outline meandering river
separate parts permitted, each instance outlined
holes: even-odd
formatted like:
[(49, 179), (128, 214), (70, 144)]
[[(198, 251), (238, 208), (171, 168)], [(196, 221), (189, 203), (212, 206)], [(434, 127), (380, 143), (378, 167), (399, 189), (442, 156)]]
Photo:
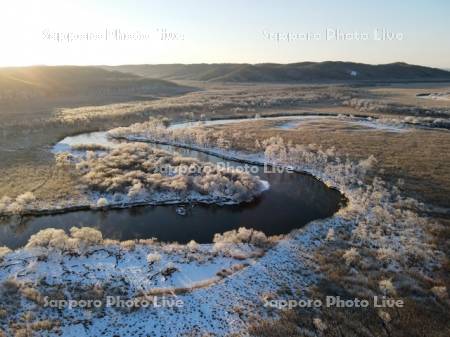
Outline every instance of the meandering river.
[[(32, 234), (49, 227), (67, 229), (73, 226), (88, 226), (98, 228), (106, 238), (123, 240), (155, 237), (161, 241), (185, 243), (192, 240), (202, 243), (211, 242), (215, 233), (220, 233), (241, 227), (253, 228), (262, 231), (268, 235), (285, 234), (292, 230), (303, 226), (312, 220), (330, 217), (345, 204), (345, 199), (337, 190), (329, 188), (321, 182), (308, 174), (267, 172), (260, 166), (254, 166), (249, 170), (270, 183), (270, 189), (251, 202), (234, 205), (205, 205), (199, 204), (177, 205), (144, 206), (122, 209), (74, 211), (61, 214), (36, 216), (26, 216), (22, 218), (9, 218), (0, 220), (0, 246), (5, 245), (11, 248), (24, 246)], [(105, 132), (96, 132), (66, 138), (54, 146), (54, 151), (69, 149), (72, 144), (91, 144), (114, 145), (116, 141), (108, 139)], [(182, 155), (196, 158), (200, 160), (235, 166), (244, 164), (210, 155), (198, 151), (164, 145), (153, 145), (168, 151), (176, 151)]]

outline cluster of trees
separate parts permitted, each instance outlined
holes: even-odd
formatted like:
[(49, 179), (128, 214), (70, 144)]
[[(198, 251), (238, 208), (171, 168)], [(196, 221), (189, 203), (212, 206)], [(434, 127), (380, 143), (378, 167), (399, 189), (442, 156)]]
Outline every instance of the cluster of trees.
[[(154, 239), (133, 241), (135, 240), (121, 241), (103, 239), (102, 234), (99, 230), (91, 227), (72, 227), (68, 234), (62, 229), (48, 228), (42, 230), (31, 236), (25, 248), (28, 249), (37, 249), (68, 251), (80, 254), (87, 252), (89, 248), (97, 246), (114, 247), (127, 251), (134, 251), (137, 244), (153, 247), (154, 250), (148, 254), (146, 258), (149, 265), (159, 263), (163, 258), (162, 254), (167, 254), (174, 258), (178, 255), (183, 259), (200, 261), (219, 252), (226, 256), (230, 256), (234, 258), (243, 259), (253, 257), (255, 252), (261, 252), (273, 246), (282, 236), (275, 236), (267, 237), (263, 232), (242, 227), (237, 230), (228, 231), (221, 234), (218, 233), (214, 236), (212, 249), (203, 248), (196, 241), (192, 240), (186, 244), (172, 243), (159, 243)], [(0, 247), (0, 260), (11, 251), (8, 247)]]
[(308, 86), (275, 88), (271, 87), (257, 86), (252, 88), (226, 90), (219, 92), (196, 92), (178, 97), (170, 97), (163, 100), (147, 101), (141, 101), (130, 103), (122, 103), (99, 106), (63, 109), (57, 118), (66, 123), (73, 123), (88, 122), (100, 118), (122, 118), (133, 115), (149, 116), (159, 114), (182, 113), (189, 120), (201, 119), (201, 115), (206, 113), (210, 115), (219, 112), (226, 112), (233, 111), (237, 113), (253, 112), (262, 108), (284, 108), (295, 107), (302, 104), (319, 103), (328, 103), (333, 104), (348, 100), (361, 94), (359, 90), (341, 87)]
[(391, 104), (386, 103), (388, 102), (379, 101), (374, 99), (360, 98), (351, 98), (353, 99), (343, 101), (343, 106), (348, 106), (358, 111), (363, 112), (388, 112), (389, 110), (394, 108), (395, 107)]
[(243, 139), (249, 141), (253, 138), (251, 134), (238, 131), (228, 132), (221, 130), (212, 130), (201, 126), (184, 128), (171, 128), (167, 127), (167, 122), (158, 118), (151, 117), (147, 122), (133, 124), (128, 127), (121, 127), (110, 130), (108, 133), (112, 138), (126, 138), (130, 139), (137, 138), (142, 138), (151, 141), (193, 145), (206, 148), (215, 147), (229, 150), (234, 147)]
[(70, 235), (67, 235), (65, 231), (61, 229), (50, 228), (42, 230), (31, 236), (26, 246), (27, 249), (38, 248), (44, 248), (51, 249), (83, 251), (89, 247), (102, 244), (103, 240), (101, 232), (91, 227), (72, 227), (70, 230)]
[(267, 237), (263, 232), (243, 227), (241, 227), (237, 230), (233, 230), (225, 232), (221, 234), (218, 233), (214, 235), (213, 242), (214, 242), (213, 251), (217, 252), (226, 256), (236, 259), (242, 260), (262, 256), (266, 250), (273, 246), (282, 236), (275, 236)]
[(277, 237), (267, 237), (263, 232), (252, 229), (249, 229), (241, 226), (238, 230), (233, 230), (225, 232), (221, 234), (218, 233), (214, 235), (213, 242), (215, 243), (215, 247), (218, 247), (223, 244), (241, 244), (241, 243), (253, 245), (257, 247), (267, 247), (271, 245), (276, 241)]
[(443, 128), (450, 129), (450, 118), (444, 118), (426, 117), (410, 116), (405, 117), (401, 117), (397, 118), (389, 117), (384, 117), (376, 120), (382, 123), (396, 125), (402, 125), (407, 124), (416, 125), (434, 128)]
[(109, 148), (110, 147), (99, 144), (74, 144), (76, 145), (71, 145), (71, 149), (77, 151), (107, 151)]
[(424, 108), (416, 106), (410, 105), (404, 105), (375, 99), (363, 98), (359, 98), (353, 97), (353, 98), (342, 101), (342, 105), (350, 107), (358, 111), (362, 112), (385, 113), (391, 113), (407, 115), (422, 116), (432, 116), (437, 117), (439, 116), (444, 117), (450, 115), (450, 110), (447, 108)]
[[(81, 182), (90, 189), (119, 199), (125, 196), (133, 200), (140, 200), (144, 198), (151, 197), (151, 193), (158, 192), (173, 192), (182, 198), (188, 198), (191, 191), (220, 200), (229, 200), (239, 202), (250, 199), (261, 192), (262, 184), (258, 178), (247, 173), (229, 168), (222, 168), (210, 163), (203, 163), (194, 159), (181, 156), (157, 149), (149, 145), (141, 143), (126, 143), (102, 153), (89, 151), (75, 163), (75, 170), (80, 176)], [(70, 164), (73, 160), (72, 156), (61, 154), (58, 159), (65, 164)], [(97, 206), (102, 207), (106, 206), (108, 201), (104, 198), (99, 198)]]
[(429, 220), (418, 215), (420, 204), (413, 199), (403, 197), (397, 187), (388, 186), (384, 181), (375, 175), (375, 169), (376, 159), (372, 156), (359, 162), (352, 161), (348, 158), (337, 155), (334, 149), (323, 150), (319, 147), (312, 145), (305, 146), (286, 143), (281, 137), (273, 137), (262, 142), (267, 160), (282, 165), (289, 165), (313, 173), (329, 185), (336, 187), (349, 198), (349, 206), (340, 214), (354, 223), (352, 239), (355, 247), (359, 247), (345, 253), (343, 257), (346, 262), (350, 262), (356, 259), (364, 247), (369, 251), (374, 253), (378, 260), (388, 265), (418, 266), (431, 261), (436, 257), (436, 249), (427, 242), (426, 235), (424, 231)]
[[(347, 279), (357, 282), (369, 275), (371, 280), (379, 280), (379, 290), (383, 293), (395, 294), (396, 283), (385, 275), (395, 276), (392, 271), (406, 270), (413, 271), (419, 279), (428, 278), (433, 275), (435, 268), (442, 263), (444, 255), (433, 242), (429, 234), (429, 230), (435, 231), (438, 225), (420, 214), (423, 206), (412, 198), (404, 197), (397, 186), (388, 184), (376, 175), (376, 159), (372, 156), (358, 162), (351, 161), (348, 157), (338, 155), (334, 149), (325, 150), (313, 145), (304, 146), (292, 144), (277, 136), (261, 142), (267, 160), (282, 165), (287, 165), (310, 172), (329, 185), (336, 187), (345, 194), (349, 201), (347, 206), (329, 223), (349, 229), (338, 233), (331, 227), (324, 239), (335, 247), (347, 247), (340, 255), (352, 276)], [(437, 297), (443, 298), (447, 290), (437, 278), (431, 291)], [(334, 259), (332, 265), (337, 264)]]

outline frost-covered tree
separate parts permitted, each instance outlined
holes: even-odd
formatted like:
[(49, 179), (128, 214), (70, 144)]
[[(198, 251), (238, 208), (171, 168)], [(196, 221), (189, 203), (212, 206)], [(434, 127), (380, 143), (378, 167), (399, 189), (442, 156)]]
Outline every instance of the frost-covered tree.
[(160, 261), (161, 259), (161, 255), (158, 253), (151, 253), (147, 255), (147, 262), (150, 266), (151, 265), (155, 263)]

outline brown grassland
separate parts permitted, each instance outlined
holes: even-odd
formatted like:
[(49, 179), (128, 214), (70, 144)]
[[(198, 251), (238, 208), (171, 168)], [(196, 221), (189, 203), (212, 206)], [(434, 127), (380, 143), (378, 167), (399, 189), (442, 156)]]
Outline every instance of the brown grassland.
[(289, 141), (299, 144), (316, 144), (321, 146), (325, 149), (335, 147), (338, 153), (347, 154), (354, 160), (360, 160), (374, 154), (378, 161), (378, 167), (383, 171), (383, 178), (395, 184), (400, 179), (404, 180), (404, 185), (399, 187), (411, 196), (429, 204), (450, 208), (449, 200), (442, 197), (450, 194), (450, 172), (448, 168), (450, 161), (450, 133), (445, 130), (426, 130), (416, 129), (406, 132), (391, 132), (383, 130), (376, 130), (357, 125), (351, 125), (344, 120), (326, 119), (303, 121), (296, 127), (291, 129), (284, 129), (276, 128), (283, 122), (277, 121), (270, 121), (244, 122), (234, 125), (213, 126), (218, 131), (225, 131), (228, 135), (240, 133), (253, 136), (233, 140), (233, 146), (244, 150), (253, 149), (255, 139), (261, 141), (270, 137), (278, 135)]
[[(195, 84), (203, 90), (179, 96), (93, 107), (53, 107), (42, 110), (29, 107), (20, 111), (0, 111), (0, 198), (6, 196), (15, 197), (30, 190), (38, 199), (57, 200), (78, 193), (77, 181), (69, 172), (56, 168), (51, 146), (64, 137), (85, 132), (103, 130), (147, 120), (152, 116), (163, 116), (176, 120), (188, 120), (240, 116), (269, 115), (282, 113), (303, 114), (322, 114), (405, 115), (408, 110), (412, 115), (426, 110), (429, 116), (450, 117), (450, 101), (421, 100), (414, 95), (421, 92), (450, 91), (449, 85), (412, 85), (376, 87), (267, 85)], [(407, 132), (391, 132), (366, 128), (334, 119), (322, 119), (302, 122), (293, 129), (278, 129), (280, 122), (263, 120), (213, 127), (224, 131), (237, 149), (251, 151), (255, 149), (255, 139), (263, 140), (276, 135), (298, 144), (317, 144), (325, 148), (335, 147), (338, 153), (347, 154), (352, 159), (363, 159), (373, 155), (377, 158), (382, 177), (400, 188), (404, 193), (417, 199), (429, 207), (430, 215), (445, 225), (435, 236), (436, 243), (445, 251), (449, 250), (450, 200), (450, 130), (416, 128)], [(262, 337), (283, 336), (308, 336), (313, 331), (323, 331), (323, 336), (448, 336), (448, 308), (435, 301), (415, 301), (414, 289), (398, 294), (409, 301), (404, 311), (388, 309), (392, 321), (389, 325), (372, 310), (325, 310), (320, 321), (315, 320), (313, 313), (306, 311), (286, 311), (277, 319), (250, 323), (249, 334)], [(355, 283), (349, 284), (346, 279), (349, 269), (334, 256), (318, 256), (319, 264), (329, 278), (312, 289), (299, 289), (319, 297), (329, 293), (345, 294)], [(346, 103), (350, 99), (383, 101), (383, 108), (371, 103), (364, 108)], [(450, 265), (446, 265), (442, 272), (444, 280), (449, 281)], [(247, 136), (237, 139), (236, 134)], [(409, 110), (399, 109), (407, 106)]]
[[(416, 92), (431, 91), (449, 91), (447, 86), (435, 88), (401, 88), (381, 87), (358, 88), (345, 86), (267, 85), (254, 85), (205, 84), (188, 82), (182, 84), (195, 85), (203, 90), (174, 97), (166, 97), (149, 101), (142, 101), (76, 108), (64, 108), (64, 104), (43, 109), (29, 106), (19, 111), (1, 110), (0, 115), (0, 195), (14, 197), (25, 191), (33, 191), (38, 198), (59, 198), (75, 188), (71, 175), (55, 171), (53, 155), (49, 151), (52, 145), (66, 136), (84, 132), (104, 130), (146, 120), (151, 116), (162, 115), (175, 120), (183, 120), (240, 116), (269, 115), (284, 113), (301, 114), (316, 113), (337, 114), (341, 113), (352, 114), (377, 115), (376, 111), (366, 111), (344, 104), (347, 99), (354, 98), (363, 99), (368, 98), (390, 103), (414, 105), (420, 103), (432, 112), (436, 109), (450, 111), (450, 102), (418, 99), (414, 96)], [(283, 132), (285, 136), (302, 143), (314, 143), (332, 146), (358, 158), (374, 153), (386, 169), (387, 176), (404, 177), (405, 171), (409, 177), (406, 181), (413, 193), (422, 192), (433, 202), (445, 206), (449, 189), (448, 166), (448, 137), (446, 131), (416, 131), (406, 134), (387, 134), (383, 132), (361, 132), (350, 130), (345, 126), (325, 121), (320, 123), (305, 123), (299, 131), (291, 130)], [(268, 128), (260, 131), (265, 137), (280, 131)], [(260, 129), (252, 124), (253, 130)]]

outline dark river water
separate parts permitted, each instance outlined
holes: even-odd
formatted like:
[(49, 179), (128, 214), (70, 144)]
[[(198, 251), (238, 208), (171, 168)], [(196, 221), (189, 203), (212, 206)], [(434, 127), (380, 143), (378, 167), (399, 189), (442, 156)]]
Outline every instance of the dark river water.
[[(264, 172), (264, 167), (257, 167), (258, 175), (270, 183), (270, 189), (251, 202), (238, 205), (227, 205), (223, 206), (194, 204), (184, 206), (186, 214), (181, 216), (177, 210), (178, 205), (146, 206), (103, 211), (91, 210), (70, 212), (63, 214), (14, 218), (7, 218), (0, 220), (0, 246), (5, 245), (11, 248), (15, 248), (25, 245), (31, 235), (42, 229), (51, 227), (69, 230), (73, 226), (87, 226), (99, 229), (105, 238), (124, 240), (155, 237), (161, 241), (186, 243), (192, 239), (202, 244), (211, 242), (214, 234), (242, 227), (252, 228), (262, 231), (268, 235), (285, 234), (296, 228), (300, 228), (312, 220), (330, 217), (345, 204), (345, 199), (337, 190), (331, 189), (310, 175), (295, 173), (278, 173)], [(226, 163), (234, 166), (243, 164), (223, 159), (196, 151), (162, 145), (154, 145), (161, 148), (205, 161)], [(95, 133), (81, 137), (85, 141), (89, 139), (98, 143), (104, 143), (104, 133)], [(81, 136), (75, 136), (76, 141)], [(65, 147), (61, 143), (57, 146)]]

